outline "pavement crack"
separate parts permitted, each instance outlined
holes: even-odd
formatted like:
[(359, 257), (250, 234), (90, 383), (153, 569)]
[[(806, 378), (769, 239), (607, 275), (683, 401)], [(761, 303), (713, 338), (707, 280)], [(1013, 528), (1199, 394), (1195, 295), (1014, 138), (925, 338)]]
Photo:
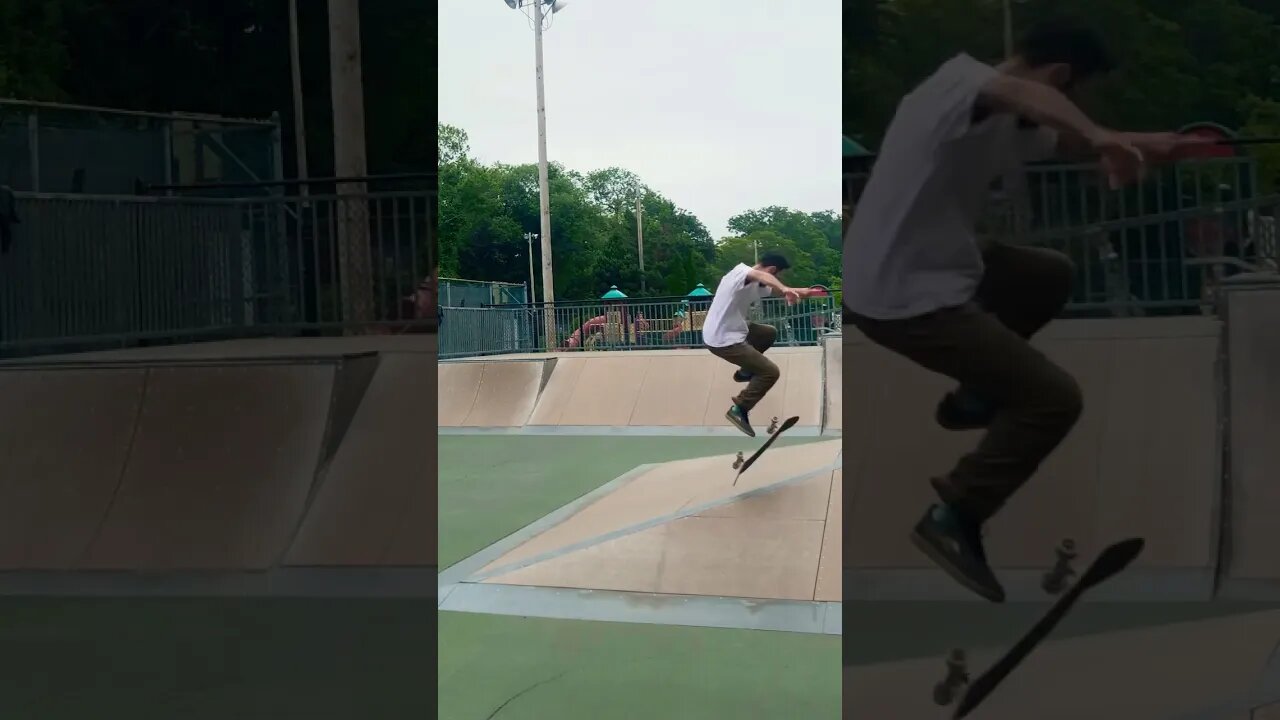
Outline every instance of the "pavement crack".
[(566, 675), (570, 671), (566, 670), (556, 675), (546, 679), (541, 680), (515, 693), (500, 705), (490, 714), (486, 720), (492, 720), (507, 706), (519, 697), (545, 684), (558, 680)]

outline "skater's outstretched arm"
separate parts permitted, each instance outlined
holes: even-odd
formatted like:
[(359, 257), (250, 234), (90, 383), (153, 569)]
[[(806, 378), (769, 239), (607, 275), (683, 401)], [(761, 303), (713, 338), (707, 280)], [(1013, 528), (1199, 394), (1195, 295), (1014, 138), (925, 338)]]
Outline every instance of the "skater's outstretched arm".
[(800, 292), (787, 286), (777, 279), (773, 274), (752, 268), (747, 271), (747, 277), (753, 281), (760, 283), (772, 289), (779, 294), (785, 297), (790, 301), (798, 300), (801, 296)]
[(1031, 121), (1059, 131), (1061, 144), (1073, 145), (1072, 139), (1062, 139), (1062, 135), (1078, 137), (1077, 148), (1081, 145), (1116, 166), (1137, 167), (1143, 163), (1143, 154), (1127, 135), (1104, 128), (1093, 121), (1058, 89), (1046, 84), (1026, 80), (1006, 74), (1001, 74), (994, 77), (984, 85), (979, 95), (979, 102), (997, 111), (1017, 113)]

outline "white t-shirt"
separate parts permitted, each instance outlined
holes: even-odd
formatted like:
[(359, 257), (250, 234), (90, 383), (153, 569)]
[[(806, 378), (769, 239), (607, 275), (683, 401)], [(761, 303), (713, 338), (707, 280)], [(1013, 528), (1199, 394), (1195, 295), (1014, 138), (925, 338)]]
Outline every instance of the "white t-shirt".
[(718, 286), (711, 305), (705, 318), (702, 333), (705, 346), (721, 348), (745, 342), (748, 330), (748, 318), (752, 306), (773, 293), (772, 289), (750, 279), (747, 274), (751, 267), (740, 263), (724, 276)]
[(902, 100), (889, 127), (870, 178), (857, 203), (854, 216), (844, 236), (843, 267), (844, 302), (853, 312), (876, 319), (904, 319), (970, 301), (985, 270), (974, 233), (994, 179), (1020, 169), (1024, 163), (1052, 157), (1058, 134), (1046, 128), (1021, 128), (1017, 115), (994, 113), (975, 123), (972, 115), (980, 91), (999, 71), (963, 53), (950, 60)]

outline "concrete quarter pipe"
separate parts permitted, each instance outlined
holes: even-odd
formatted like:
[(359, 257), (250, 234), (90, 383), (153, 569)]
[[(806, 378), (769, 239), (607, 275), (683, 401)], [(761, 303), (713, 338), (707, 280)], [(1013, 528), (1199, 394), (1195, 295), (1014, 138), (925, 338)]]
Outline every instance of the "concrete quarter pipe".
[[(387, 348), (326, 340), (221, 343), (79, 356), (0, 366), (0, 456), (7, 469), (0, 496), (0, 592), (178, 592), (429, 593), (424, 573), (435, 574), (434, 445), (417, 441), (421, 409), (435, 406), (434, 351), (427, 337), (417, 336)], [(375, 568), (409, 571), (361, 587), (350, 574)]]
[[(437, 373), (441, 393), (437, 419), (443, 432), (505, 431), (530, 433), (649, 434), (695, 433), (734, 434), (738, 432), (723, 417), (741, 386), (732, 381), (732, 366), (702, 350), (673, 350), (514, 356), (440, 363)], [(773, 417), (800, 416), (794, 435), (837, 434), (839, 400), (827, 383), (830, 373), (823, 348), (775, 348), (768, 353), (782, 371), (781, 379), (752, 414), (753, 423), (763, 430)]]

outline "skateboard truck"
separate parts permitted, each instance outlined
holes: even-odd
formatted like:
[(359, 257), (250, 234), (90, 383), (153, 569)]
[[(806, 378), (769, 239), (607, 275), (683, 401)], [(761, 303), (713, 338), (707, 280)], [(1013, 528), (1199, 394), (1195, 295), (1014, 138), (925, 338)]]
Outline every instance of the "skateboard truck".
[(963, 649), (954, 649), (946, 660), (947, 674), (945, 678), (934, 686), (933, 698), (936, 704), (942, 706), (950, 705), (955, 699), (958, 694), (969, 682), (966, 654)]
[(766, 431), (771, 434), (777, 431), (779, 422), (777, 416), (773, 416), (769, 425)]
[(743, 453), (739, 450), (732, 465), (733, 469), (737, 469), (741, 467), (744, 462), (744, 458)]
[(1059, 595), (1066, 589), (1069, 579), (1076, 574), (1070, 563), (1076, 558), (1077, 554), (1074, 541), (1068, 538), (1063, 540), (1060, 547), (1056, 549), (1057, 559), (1054, 568), (1043, 576), (1042, 587), (1048, 594)]

